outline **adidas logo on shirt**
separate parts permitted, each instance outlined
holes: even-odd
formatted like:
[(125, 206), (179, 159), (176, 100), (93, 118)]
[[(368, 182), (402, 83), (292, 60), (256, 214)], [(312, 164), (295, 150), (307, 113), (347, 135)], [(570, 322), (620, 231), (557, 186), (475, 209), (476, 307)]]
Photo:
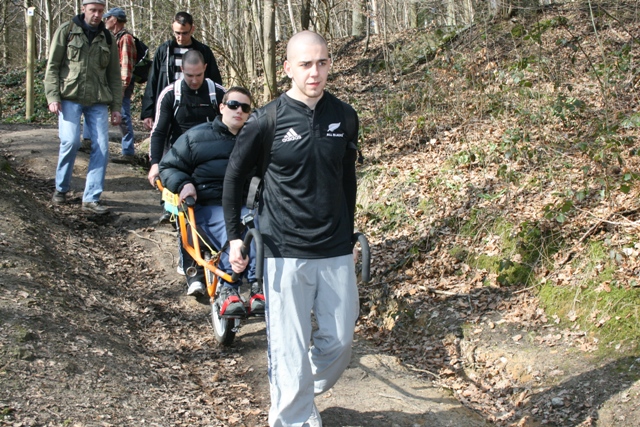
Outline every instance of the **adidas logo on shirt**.
[(283, 137), (282, 142), (289, 142), (299, 140), (303, 138), (292, 129), (294, 128), (290, 128), (287, 132), (285, 136)]

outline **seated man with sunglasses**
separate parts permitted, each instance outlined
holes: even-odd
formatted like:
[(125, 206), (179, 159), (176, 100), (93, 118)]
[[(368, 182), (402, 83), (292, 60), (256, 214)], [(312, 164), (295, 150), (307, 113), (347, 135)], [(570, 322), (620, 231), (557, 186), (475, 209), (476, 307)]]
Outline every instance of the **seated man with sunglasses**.
[[(169, 191), (178, 194), (181, 202), (189, 196), (196, 198), (195, 216), (197, 224), (202, 228), (209, 241), (219, 249), (226, 243), (227, 238), (221, 202), (223, 181), (229, 157), (234, 147), (237, 134), (249, 117), (252, 100), (250, 92), (243, 87), (232, 87), (226, 93), (219, 107), (220, 115), (212, 122), (196, 126), (182, 134), (171, 148), (162, 158), (159, 165), (160, 177), (163, 184)], [(238, 285), (222, 282), (217, 303), (220, 308), (220, 314), (230, 316), (244, 316), (245, 308), (238, 294)], [(255, 276), (255, 254), (252, 247), (247, 277), (251, 285), (251, 297), (250, 306), (251, 314), (264, 314), (264, 296)], [(221, 256), (219, 268), (230, 274), (234, 273), (228, 261), (228, 251)], [(205, 290), (203, 284), (198, 293), (204, 294)], [(200, 267), (197, 276), (205, 274)], [(243, 214), (249, 213), (248, 208), (243, 208)]]

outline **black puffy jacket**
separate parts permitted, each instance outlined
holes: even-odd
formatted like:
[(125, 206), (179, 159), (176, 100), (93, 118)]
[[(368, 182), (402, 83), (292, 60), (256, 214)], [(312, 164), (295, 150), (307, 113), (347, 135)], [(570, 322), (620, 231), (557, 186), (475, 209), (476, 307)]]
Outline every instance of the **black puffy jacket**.
[(221, 121), (221, 116), (217, 116), (213, 122), (199, 125), (192, 128), (180, 136), (171, 148), (162, 158), (159, 164), (160, 177), (163, 185), (173, 193), (178, 194), (187, 183), (191, 183), (195, 186), (197, 194), (197, 203), (204, 205), (221, 205), (221, 200), (224, 177), (229, 157), (234, 147), (236, 138)]

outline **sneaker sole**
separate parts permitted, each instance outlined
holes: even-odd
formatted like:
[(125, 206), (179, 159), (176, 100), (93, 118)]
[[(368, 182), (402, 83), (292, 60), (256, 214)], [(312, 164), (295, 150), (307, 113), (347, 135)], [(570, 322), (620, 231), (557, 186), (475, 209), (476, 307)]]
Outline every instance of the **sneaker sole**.
[(82, 207), (82, 211), (95, 214), (98, 215), (104, 215), (109, 214), (110, 211), (109, 210), (101, 211), (96, 211), (90, 208), (88, 208)]

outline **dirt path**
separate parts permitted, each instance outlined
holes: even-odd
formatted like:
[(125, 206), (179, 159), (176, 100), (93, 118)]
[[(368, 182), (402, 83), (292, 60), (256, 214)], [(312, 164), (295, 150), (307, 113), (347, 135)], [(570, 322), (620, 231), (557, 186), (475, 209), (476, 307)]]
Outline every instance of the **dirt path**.
[[(107, 220), (83, 216), (79, 208), (89, 154), (79, 153), (74, 172), (71, 205), (60, 208), (49, 204), (58, 150), (57, 130), (26, 128), (0, 134), (0, 150), (9, 160), (14, 174), (4, 174), (0, 208), (14, 220), (0, 227), (0, 259), (2, 266), (0, 305), (0, 372), (3, 384), (0, 394), (0, 425), (151, 426), (264, 426), (269, 403), (266, 370), (266, 338), (262, 321), (247, 322), (239, 332), (233, 349), (219, 348), (210, 331), (208, 303), (183, 296), (182, 277), (175, 274), (176, 256), (175, 238), (169, 226), (155, 226), (160, 213), (159, 194), (148, 185), (144, 168), (110, 163), (103, 198), (112, 211)], [(333, 390), (316, 399), (326, 427), (353, 426), (480, 426), (487, 425), (479, 415), (461, 405), (450, 393), (420, 378), (393, 357), (382, 355), (359, 337), (350, 366)], [(23, 200), (15, 211), (9, 200)], [(110, 149), (117, 153), (118, 144), (113, 142)]]

